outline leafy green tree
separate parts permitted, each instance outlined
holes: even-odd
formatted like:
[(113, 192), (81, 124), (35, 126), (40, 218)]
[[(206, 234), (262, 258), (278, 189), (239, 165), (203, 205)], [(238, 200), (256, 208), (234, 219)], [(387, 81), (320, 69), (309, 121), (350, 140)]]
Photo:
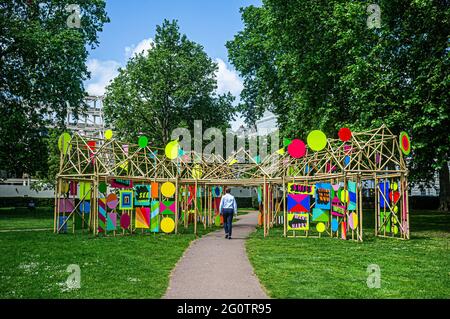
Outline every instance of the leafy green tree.
[(450, 13), (448, 1), (411, 0), (383, 0), (377, 1), (381, 9), (381, 28), (368, 28), (367, 2), (334, 0), (326, 1), (297, 1), (264, 0), (261, 8), (251, 6), (241, 10), (245, 27), (227, 45), (230, 59), (244, 79), (241, 110), (247, 117), (248, 122), (254, 121), (266, 108), (277, 114), (281, 132), (286, 136), (304, 137), (309, 130), (318, 128), (323, 130), (329, 135), (335, 135), (338, 128), (345, 125), (357, 130), (377, 127), (384, 123), (397, 133), (405, 129), (413, 139), (413, 152), (411, 164), (411, 178), (416, 181), (430, 181), (437, 170), (440, 176), (441, 208), (447, 210), (450, 204), (450, 186), (448, 164), (450, 152), (449, 124), (449, 48)]
[(217, 95), (215, 91), (217, 84), (215, 73), (218, 69), (217, 64), (212, 61), (203, 50), (202, 46), (189, 40), (185, 35), (180, 34), (177, 22), (165, 20), (161, 26), (157, 26), (154, 44), (151, 49), (130, 59), (125, 68), (119, 70), (119, 74), (107, 88), (104, 103), (104, 109), (107, 122), (113, 125), (114, 129), (122, 136), (133, 139), (142, 134), (148, 137), (152, 146), (163, 146), (169, 141), (172, 130), (178, 127), (184, 127), (193, 130), (194, 120), (203, 120), (203, 127), (215, 127), (223, 129), (229, 126), (229, 120), (233, 119), (234, 109), (232, 103), (234, 98), (231, 94)]
[[(93, 48), (98, 45), (97, 35), (102, 29), (103, 24), (109, 21), (105, 11), (105, 2), (101, 0), (77, 0), (81, 15), (77, 15), (73, 9), (67, 11), (66, 6), (74, 2), (67, 0), (42, 0), (38, 1), (0, 0), (0, 168), (15, 176), (20, 176), (24, 173), (46, 175), (48, 168), (47, 160), (48, 150), (44, 138), (48, 135), (47, 127), (51, 126), (63, 128), (69, 104), (73, 109), (76, 115), (83, 110), (85, 93), (83, 83), (89, 76), (85, 63), (88, 55), (87, 46)], [(78, 16), (80, 24), (76, 24)]]

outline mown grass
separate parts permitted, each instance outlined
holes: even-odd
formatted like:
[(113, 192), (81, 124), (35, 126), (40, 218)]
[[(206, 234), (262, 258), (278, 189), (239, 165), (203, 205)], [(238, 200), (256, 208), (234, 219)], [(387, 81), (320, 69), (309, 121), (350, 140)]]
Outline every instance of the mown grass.
[[(416, 211), (411, 214), (411, 240), (407, 241), (391, 239), (375, 238), (370, 220), (365, 221), (365, 230), (364, 242), (358, 243), (330, 238), (282, 238), (282, 228), (271, 229), (269, 238), (264, 238), (261, 228), (252, 234), (246, 245), (249, 258), (260, 281), (272, 298), (450, 298), (450, 214), (428, 211)], [(367, 282), (369, 274), (368, 269), (369, 265), (379, 265), (381, 277), (381, 288), (369, 288)]]
[[(193, 239), (193, 224), (187, 229), (179, 227), (179, 234), (136, 234), (132, 236), (121, 236), (95, 237), (80, 232), (56, 235), (51, 231), (24, 231), (0, 232), (0, 298), (160, 298), (166, 291), (169, 280), (169, 274)], [(43, 210), (32, 215), (24, 211), (11, 216), (11, 211), (1, 210), (0, 215), (0, 229), (13, 229), (53, 228), (53, 219), (44, 208)], [(81, 289), (68, 289), (66, 281), (71, 273), (67, 271), (68, 266), (73, 264), (78, 265), (81, 271)], [(218, 228), (214, 227), (206, 230), (202, 226), (197, 228), (200, 236)]]

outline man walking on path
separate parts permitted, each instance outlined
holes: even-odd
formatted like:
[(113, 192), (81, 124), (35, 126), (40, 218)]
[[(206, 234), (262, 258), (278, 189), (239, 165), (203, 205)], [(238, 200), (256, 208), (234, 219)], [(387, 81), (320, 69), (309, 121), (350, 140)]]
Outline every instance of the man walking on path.
[(225, 192), (227, 193), (221, 198), (221, 200), (219, 208), (220, 214), (223, 215), (224, 226), (225, 234), (225, 238), (231, 239), (232, 229), (232, 225), (233, 215), (236, 214), (237, 216), (237, 204), (235, 199), (233, 195), (230, 194), (231, 190), (228, 187)]

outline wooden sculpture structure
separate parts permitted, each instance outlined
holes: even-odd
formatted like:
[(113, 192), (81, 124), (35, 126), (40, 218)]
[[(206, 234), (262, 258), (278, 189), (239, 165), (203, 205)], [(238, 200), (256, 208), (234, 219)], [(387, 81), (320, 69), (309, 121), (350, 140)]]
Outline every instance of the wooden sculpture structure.
[(319, 237), (326, 236), (363, 241), (363, 198), (363, 192), (373, 188), (371, 198), (375, 199), (371, 208), (364, 208), (366, 213), (371, 210), (375, 212), (375, 236), (409, 239), (408, 174), (404, 156), (410, 153), (409, 137), (403, 131), (399, 138), (384, 125), (377, 129), (361, 132), (352, 132), (346, 137), (337, 139), (327, 138), (319, 148), (308, 135), (308, 149), (298, 150), (293, 147), (296, 142), (302, 147), (301, 140), (288, 141), (283, 149), (274, 152), (261, 161), (254, 159), (244, 148), (240, 149), (231, 157), (226, 159), (216, 155), (205, 155), (180, 151), (178, 143), (174, 142), (165, 149), (150, 148), (145, 137), (140, 138), (138, 144), (124, 143), (116, 139), (88, 139), (77, 134), (63, 134), (58, 142), (61, 152), (59, 172), (56, 179), (54, 229), (56, 233), (67, 231), (67, 225), (71, 220), (73, 232), (77, 228), (95, 235), (115, 233), (135, 233), (139, 228), (143, 232), (178, 232), (178, 228), (193, 223), (195, 235), (200, 222), (205, 228), (221, 222), (217, 207), (224, 188), (234, 186), (250, 187), (258, 190), (261, 204), (261, 223), (266, 237), (274, 225), (283, 225), (284, 237)]

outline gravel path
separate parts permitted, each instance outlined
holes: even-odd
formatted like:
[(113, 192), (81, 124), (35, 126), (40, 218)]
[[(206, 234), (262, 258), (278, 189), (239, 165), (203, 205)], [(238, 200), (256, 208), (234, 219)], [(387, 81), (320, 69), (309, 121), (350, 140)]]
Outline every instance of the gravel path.
[(238, 216), (238, 221), (233, 224), (232, 240), (225, 239), (223, 230), (210, 233), (195, 241), (191, 245), (186, 251), (176, 266), (171, 275), (169, 286), (163, 298), (178, 299), (243, 299), (268, 298), (254, 273), (245, 251), (245, 241), (249, 234), (254, 231), (257, 223), (257, 212), (252, 212), (245, 215)]

